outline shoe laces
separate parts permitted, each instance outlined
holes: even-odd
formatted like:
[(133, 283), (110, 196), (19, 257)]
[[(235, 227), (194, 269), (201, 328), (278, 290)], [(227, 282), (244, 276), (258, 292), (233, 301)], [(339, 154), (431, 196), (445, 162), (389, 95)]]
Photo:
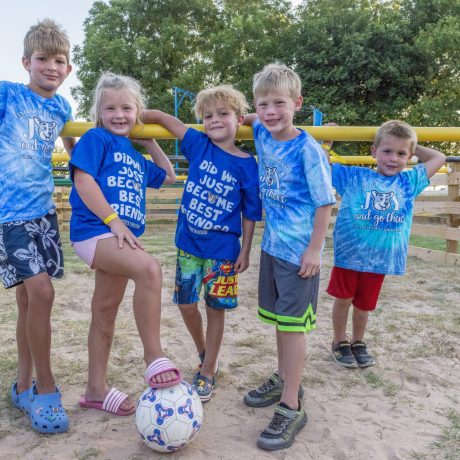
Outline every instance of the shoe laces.
[(265, 393), (272, 390), (275, 386), (276, 386), (274, 381), (271, 379), (269, 379), (269, 380), (265, 382), (260, 386), (259, 385), (258, 391), (261, 393)]
[(283, 431), (286, 426), (289, 422), (290, 419), (284, 415), (277, 412), (275, 412), (274, 416), (269, 425), (269, 429), (276, 431)]

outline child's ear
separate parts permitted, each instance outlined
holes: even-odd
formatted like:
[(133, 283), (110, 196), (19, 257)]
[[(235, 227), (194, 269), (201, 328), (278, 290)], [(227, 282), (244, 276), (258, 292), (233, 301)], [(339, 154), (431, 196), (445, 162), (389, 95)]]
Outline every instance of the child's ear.
[(239, 126), (243, 124), (244, 120), (244, 115), (240, 115), (238, 116), (237, 117), (237, 125)]
[(30, 70), (30, 59), (24, 56), (23, 58), (22, 56), (22, 62), (25, 69), (29, 72)]
[(371, 148), (371, 156), (374, 158), (376, 158), (376, 148), (372, 143)]
[(67, 76), (72, 72), (73, 68), (71, 64), (68, 64), (67, 67)]
[(302, 96), (298, 96), (296, 100), (294, 101), (295, 103), (295, 111), (300, 111), (300, 110), (302, 106), (303, 98)]

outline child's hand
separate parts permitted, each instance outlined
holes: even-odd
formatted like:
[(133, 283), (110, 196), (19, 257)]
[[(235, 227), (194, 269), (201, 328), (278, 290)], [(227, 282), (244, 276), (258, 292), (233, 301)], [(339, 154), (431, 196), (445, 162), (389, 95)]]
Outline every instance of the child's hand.
[(131, 248), (135, 249), (138, 247), (144, 249), (143, 245), (141, 243), (132, 233), (126, 226), (121, 219), (117, 218), (113, 220), (107, 225), (110, 227), (111, 231), (118, 239), (118, 245), (121, 250), (123, 246), (123, 241), (126, 240), (131, 247)]
[[(329, 147), (330, 148), (326, 150), (329, 150), (331, 147), (332, 149), (333, 141), (331, 140), (323, 140), (325, 141), (320, 141), (321, 145)], [(339, 125), (334, 122), (329, 122), (327, 123), (326, 123), (322, 126), (337, 126)]]
[(308, 247), (304, 252), (301, 259), (301, 267), (298, 273), (299, 276), (303, 278), (309, 278), (315, 276), (319, 272), (320, 268), (320, 264), (321, 256), (320, 258), (321, 251)]
[(235, 272), (237, 273), (241, 273), (245, 271), (249, 266), (249, 254), (248, 254), (241, 252), (238, 257), (234, 265)]

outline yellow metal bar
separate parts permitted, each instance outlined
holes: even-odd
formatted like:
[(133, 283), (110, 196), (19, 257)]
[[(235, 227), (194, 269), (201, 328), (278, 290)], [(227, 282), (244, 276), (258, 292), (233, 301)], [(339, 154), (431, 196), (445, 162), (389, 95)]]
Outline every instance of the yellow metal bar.
[[(305, 130), (317, 139), (323, 139), (339, 141), (372, 141), (378, 127), (354, 126), (298, 126)], [(460, 127), (414, 127), (420, 141), (460, 141)], [(160, 125), (152, 124), (147, 124), (142, 126), (137, 125), (131, 133), (131, 137), (164, 139), (176, 139), (173, 135)], [(93, 123), (87, 122), (68, 122), (61, 133), (62, 136), (76, 137), (80, 137), (89, 129), (93, 127)], [(241, 140), (248, 140), (253, 139), (252, 128), (249, 126), (241, 126), (237, 133), (237, 138)], [(188, 125), (203, 131), (203, 125), (189, 124)]]

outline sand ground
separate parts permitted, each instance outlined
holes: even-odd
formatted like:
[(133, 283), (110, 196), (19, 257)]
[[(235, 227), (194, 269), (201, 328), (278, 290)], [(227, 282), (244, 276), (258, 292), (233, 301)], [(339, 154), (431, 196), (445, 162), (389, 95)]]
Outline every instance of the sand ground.
[[(289, 450), (272, 453), (261, 451), (254, 445), (257, 436), (271, 418), (272, 408), (255, 409), (245, 406), (242, 399), (245, 392), (258, 384), (276, 368), (274, 329), (257, 320), (257, 285), (259, 249), (256, 241), (251, 257), (252, 265), (240, 278), (240, 307), (227, 315), (224, 339), (220, 357), (220, 371), (214, 396), (204, 407), (204, 425), (196, 440), (181, 452), (160, 456), (141, 443), (132, 417), (116, 417), (94, 410), (81, 409), (77, 404), (86, 382), (86, 338), (90, 313), (89, 308), (93, 285), (92, 273), (77, 262), (72, 264), (63, 280), (55, 282), (56, 298), (53, 314), (53, 365), (71, 421), (70, 432), (60, 435), (44, 436), (30, 430), (28, 420), (9, 403), (9, 388), (14, 377), (16, 364), (14, 331), (16, 314), (14, 292), (2, 290), (0, 294), (0, 410), (0, 459), (137, 459), (157, 458), (198, 459), (363, 459), (423, 459), (460, 458), (460, 369), (459, 362), (460, 328), (458, 268), (432, 265), (411, 257), (405, 277), (390, 277), (385, 281), (378, 309), (371, 317), (366, 340), (377, 361), (374, 368), (352, 370), (342, 369), (332, 362), (329, 353), (331, 338), (331, 299), (324, 293), (332, 264), (332, 251), (325, 249), (318, 308), (318, 329), (307, 336), (307, 356), (303, 378), (309, 422)], [(117, 322), (117, 329), (109, 369), (110, 383), (136, 397), (144, 390), (142, 349), (135, 327), (131, 309), (133, 286), (129, 285)], [(162, 338), (166, 354), (182, 368), (186, 379), (190, 380), (197, 361), (192, 341), (171, 298), (174, 278), (174, 248), (166, 230), (167, 243), (156, 252), (162, 263), (164, 275)]]

